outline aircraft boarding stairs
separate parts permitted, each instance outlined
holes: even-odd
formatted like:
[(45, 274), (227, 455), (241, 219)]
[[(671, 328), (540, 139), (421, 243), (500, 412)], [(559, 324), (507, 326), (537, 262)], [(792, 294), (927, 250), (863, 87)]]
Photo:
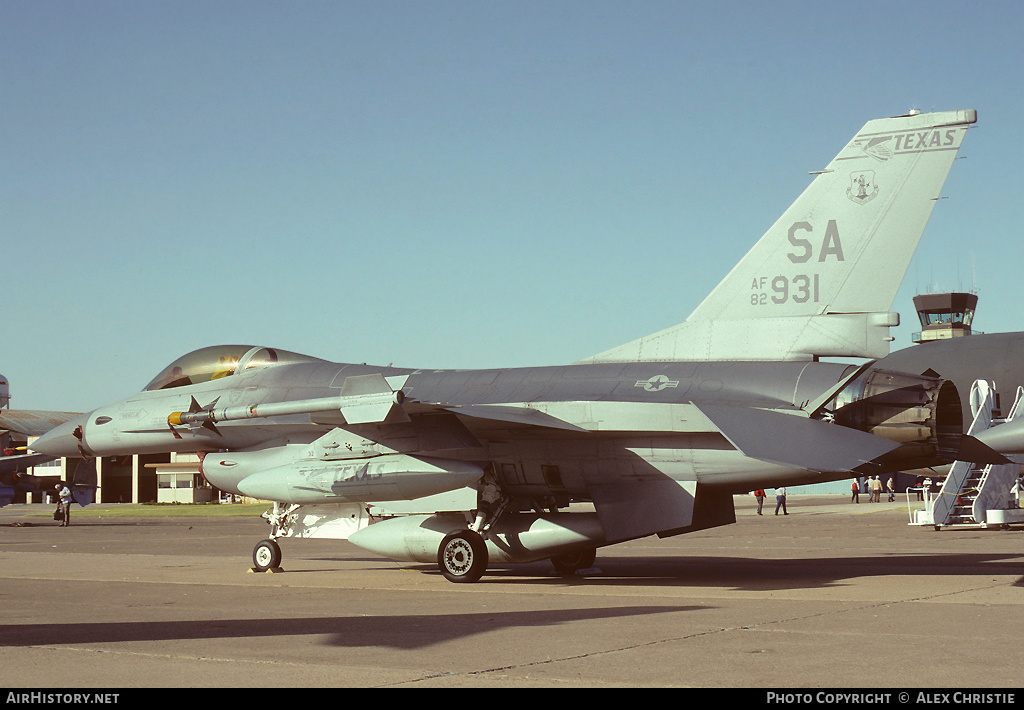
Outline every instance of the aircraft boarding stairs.
[[(911, 511), (911, 525), (933, 525), (937, 531), (943, 527), (1001, 528), (1011, 523), (1024, 523), (1024, 509), (1019, 508), (1017, 483), (1021, 468), (1021, 464), (981, 465), (957, 460), (952, 466), (938, 494), (933, 498), (926, 492), (926, 509)], [(1018, 388), (1015, 401), (1008, 417), (1003, 420), (993, 420), (994, 394), (991, 383), (979, 379), (972, 387), (971, 402), (974, 420), (967, 433), (974, 435), (991, 427), (1024, 415), (1022, 400), (1024, 388)]]

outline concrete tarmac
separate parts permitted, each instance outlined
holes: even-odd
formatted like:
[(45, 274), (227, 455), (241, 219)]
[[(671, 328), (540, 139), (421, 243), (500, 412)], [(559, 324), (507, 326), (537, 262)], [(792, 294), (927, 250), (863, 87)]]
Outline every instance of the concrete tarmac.
[(789, 516), (774, 516), (774, 497), (758, 517), (753, 497), (737, 497), (737, 524), (662, 540), (654, 537), (600, 549), (594, 570), (561, 578), (547, 562), (494, 566), (478, 584), (450, 584), (430, 565), (385, 561), (342, 541), (282, 539), (284, 573), (250, 573), (252, 547), (269, 532), (265, 521), (245, 518), (87, 518), (74, 515), (67, 529), (48, 519), (50, 505), (12, 505), (0, 510), (0, 684), (6, 688), (287, 687), (563, 687), (678, 686), (749, 688), (1016, 688), (1024, 683), (1024, 530), (942, 530), (908, 525), (907, 501), (871, 504), (864, 494), (856, 505), (841, 496), (789, 497)]

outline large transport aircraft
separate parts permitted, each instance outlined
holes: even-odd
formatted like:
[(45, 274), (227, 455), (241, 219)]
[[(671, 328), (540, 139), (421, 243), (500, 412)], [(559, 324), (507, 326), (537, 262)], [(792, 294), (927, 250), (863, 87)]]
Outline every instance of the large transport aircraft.
[[(970, 401), (966, 395), (978, 379), (987, 381), (993, 393), (995, 418), (999, 421), (1008, 414), (1013, 406), (1020, 390), (1024, 389), (1024, 332), (988, 333), (927, 342), (897, 351), (875, 363), (876, 367), (888, 370), (939, 373), (943, 379), (953, 384), (962, 396), (962, 413), (965, 424), (973, 418), (973, 409), (979, 403)], [(1024, 416), (1009, 422), (1001, 423), (975, 435), (973, 439), (980, 442), (990, 449), (1015, 461), (1024, 455)]]
[[(975, 110), (909, 114), (867, 122), (684, 323), (569, 365), (489, 370), (431, 370), (336, 363), (273, 348), (243, 345), (214, 346), (189, 353), (167, 366), (141, 393), (74, 419), (35, 441), (34, 450), (52, 455), (100, 456), (160, 452), (201, 452), (203, 476), (218, 489), (274, 502), (270, 537), (257, 545), (252, 558), (260, 570), (280, 565), (279, 537), (338, 537), (392, 559), (437, 563), (445, 577), (458, 583), (478, 580), (490, 561), (525, 562), (549, 558), (564, 572), (592, 566), (596, 548), (648, 535), (669, 536), (733, 523), (733, 494), (759, 488), (805, 484), (948, 463), (957, 457), (1005, 462), (1004, 458), (966, 435), (957, 387), (931, 372), (879, 369), (872, 360), (889, 354), (889, 328), (899, 323), (891, 305), (967, 129), (977, 120)], [(868, 359), (854, 364), (819, 361), (826, 356)]]

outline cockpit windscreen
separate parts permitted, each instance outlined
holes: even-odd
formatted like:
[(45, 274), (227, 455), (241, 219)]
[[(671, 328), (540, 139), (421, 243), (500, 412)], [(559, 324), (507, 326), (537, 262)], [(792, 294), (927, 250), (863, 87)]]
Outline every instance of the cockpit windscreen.
[(205, 382), (229, 376), (238, 371), (289, 363), (302, 362), (315, 362), (315, 358), (283, 350), (247, 345), (220, 345), (200, 349), (184, 355), (169, 365), (145, 387), (145, 391), (166, 389)]

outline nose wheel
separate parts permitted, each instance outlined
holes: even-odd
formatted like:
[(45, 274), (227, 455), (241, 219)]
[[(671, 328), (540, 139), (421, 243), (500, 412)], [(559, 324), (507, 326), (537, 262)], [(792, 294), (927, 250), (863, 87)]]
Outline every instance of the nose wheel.
[(488, 566), (488, 553), (486, 544), (480, 534), (471, 530), (462, 530), (451, 533), (444, 538), (439, 547), (437, 557), (439, 569), (445, 578), (456, 583), (469, 583), (478, 581)]
[(271, 569), (280, 567), (282, 556), (280, 546), (274, 540), (268, 539), (258, 543), (253, 552), (253, 561), (255, 569), (260, 572), (265, 572)]

